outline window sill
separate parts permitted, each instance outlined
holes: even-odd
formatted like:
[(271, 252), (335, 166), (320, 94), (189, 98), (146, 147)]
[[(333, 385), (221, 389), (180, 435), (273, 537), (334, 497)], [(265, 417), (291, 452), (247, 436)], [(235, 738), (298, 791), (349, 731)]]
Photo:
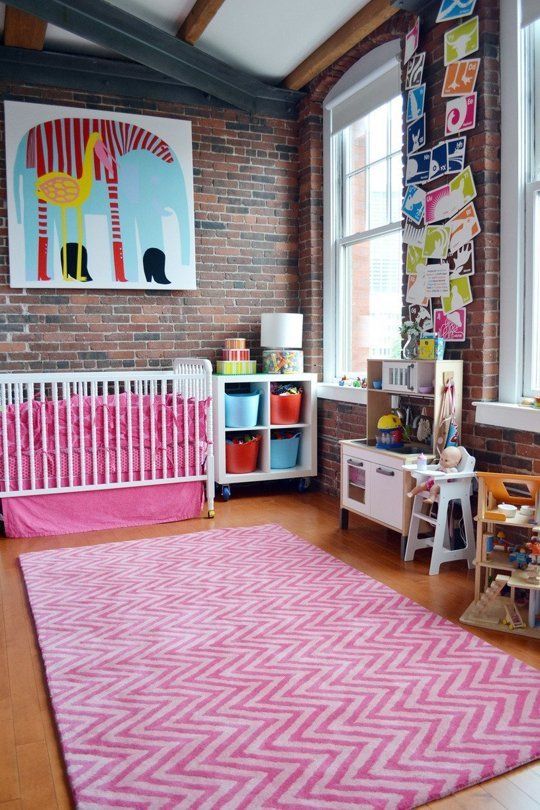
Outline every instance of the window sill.
[(359, 388), (355, 388), (351, 386), (340, 386), (336, 383), (319, 383), (317, 387), (317, 394), (318, 398), (348, 403), (365, 405), (367, 401), (367, 393), (366, 389)]
[(508, 403), (490, 402), (476, 402), (472, 404), (476, 407), (475, 423), (496, 426), (510, 429), (540, 433), (540, 410), (533, 407)]

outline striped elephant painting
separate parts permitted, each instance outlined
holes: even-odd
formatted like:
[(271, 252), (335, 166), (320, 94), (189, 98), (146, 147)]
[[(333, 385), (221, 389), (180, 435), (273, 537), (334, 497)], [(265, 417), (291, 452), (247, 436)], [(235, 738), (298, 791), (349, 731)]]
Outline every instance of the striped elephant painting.
[[(58, 286), (117, 287), (191, 289), (195, 287), (193, 200), (190, 123), (182, 121), (54, 107), (6, 101), (6, 136), (11, 286)], [(28, 128), (33, 113), (36, 123)]]

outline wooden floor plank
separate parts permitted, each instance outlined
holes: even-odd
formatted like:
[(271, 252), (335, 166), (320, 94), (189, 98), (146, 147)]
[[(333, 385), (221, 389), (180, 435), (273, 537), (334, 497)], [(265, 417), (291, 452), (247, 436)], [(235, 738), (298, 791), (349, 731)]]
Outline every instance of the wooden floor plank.
[[(18, 561), (19, 554), (51, 548), (72, 547), (204, 531), (216, 528), (277, 523), (433, 611), (455, 622), (473, 598), (473, 575), (462, 563), (446, 564), (437, 578), (428, 576), (429, 552), (420, 552), (413, 563), (405, 563), (399, 558), (399, 537), (355, 516), (351, 516), (350, 529), (344, 532), (338, 528), (338, 506), (334, 500), (315, 492), (299, 495), (258, 489), (236, 492), (230, 502), (217, 504), (216, 520), (198, 519), (178, 523), (27, 540), (0, 540), (0, 592), (2, 597), (4, 626), (0, 625), (0, 728), (12, 728), (11, 735), (0, 735), (5, 748), (0, 750), (0, 810), (23, 807), (27, 810), (67, 809), (72, 806), (60, 749), (53, 720)], [(518, 798), (530, 804), (512, 805), (511, 810), (528, 810), (540, 779), (540, 765), (535, 763), (428, 805), (439, 810), (510, 810), (508, 802)], [(540, 647), (535, 640), (473, 628), (466, 628), (493, 645), (540, 669)], [(2, 679), (2, 651), (8, 668)], [(19, 745), (15, 742), (14, 727)]]
[(540, 792), (536, 799), (532, 797), (525, 792), (510, 778), (502, 778), (497, 780), (493, 780), (485, 784), (486, 791), (500, 802), (506, 810), (538, 810), (540, 807)]

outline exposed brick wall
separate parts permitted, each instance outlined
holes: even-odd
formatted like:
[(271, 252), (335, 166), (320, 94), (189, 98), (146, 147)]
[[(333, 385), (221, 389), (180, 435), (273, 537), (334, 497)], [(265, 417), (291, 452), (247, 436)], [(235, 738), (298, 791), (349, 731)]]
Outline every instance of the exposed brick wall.
[(3, 118), (0, 127), (0, 354), (1, 369), (41, 370), (124, 367), (168, 366), (174, 356), (197, 355), (213, 359), (227, 336), (245, 336), (258, 357), (259, 325), (262, 311), (298, 311), (297, 244), (298, 240), (297, 171), (297, 122), (257, 118), (218, 106), (198, 107), (160, 102), (137, 103), (132, 100), (69, 91), (22, 87), (0, 83), (0, 95), (4, 98), (186, 119), (193, 121), (193, 145), (197, 275), (197, 291), (75, 290), (11, 290), (8, 285), (7, 225)]

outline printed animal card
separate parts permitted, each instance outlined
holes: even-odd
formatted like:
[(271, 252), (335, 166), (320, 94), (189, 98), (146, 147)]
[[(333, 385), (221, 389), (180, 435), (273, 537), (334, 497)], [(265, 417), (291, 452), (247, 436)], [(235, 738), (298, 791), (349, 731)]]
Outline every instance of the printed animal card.
[(475, 92), (469, 95), (457, 97), (451, 100), (446, 103), (445, 132), (446, 137), (456, 135), (463, 131), (474, 128), (476, 124), (477, 93)]
[(407, 247), (406, 264), (406, 271), (407, 275), (412, 275), (416, 274), (419, 266), (425, 266), (425, 259), (422, 246), (417, 246), (409, 244)]
[(431, 162), (431, 150), (417, 152), (412, 155), (407, 155), (406, 172), (406, 184), (412, 184), (428, 182)]
[(425, 237), (425, 228), (419, 228), (409, 222), (402, 227), (402, 240), (403, 244), (412, 245), (421, 247), (424, 245)]
[(441, 299), (443, 313), (448, 314), (464, 307), (471, 303), (473, 299), (469, 277), (464, 277), (457, 279), (451, 279), (449, 295)]
[(447, 173), (450, 174), (458, 173), (462, 171), (464, 167), (466, 144), (466, 136), (463, 136), (446, 141), (447, 151)]
[(444, 62), (445, 66), (462, 59), (477, 51), (479, 47), (479, 17), (475, 16), (447, 32), (444, 34)]
[(413, 26), (407, 33), (405, 38), (404, 59), (404, 63), (407, 63), (416, 51), (418, 47), (420, 26), (420, 20), (418, 16)]
[(409, 90), (422, 84), (422, 79), (425, 60), (425, 51), (414, 55), (407, 64), (405, 83), (405, 90)]
[(442, 0), (436, 20), (436, 23), (444, 22), (453, 20), (468, 16), (474, 11), (476, 0)]
[(475, 86), (480, 64), (480, 58), (465, 60), (454, 62), (447, 66), (445, 76), (441, 97), (449, 97), (465, 95), (471, 94)]
[(425, 258), (443, 259), (447, 256), (450, 237), (450, 227), (447, 225), (428, 225), (425, 229), (423, 251)]
[(419, 272), (417, 274), (408, 276), (407, 285), (406, 302), (410, 304), (417, 304), (423, 306), (428, 306), (429, 302), (426, 292), (426, 275), (424, 271), (425, 268), (419, 268)]
[(448, 166), (447, 142), (443, 141), (434, 147), (431, 152), (431, 158), (429, 180), (437, 179), (437, 178), (446, 174)]
[(403, 214), (417, 224), (421, 224), (424, 214), (424, 209), (426, 193), (422, 189), (414, 185), (412, 185), (407, 187), (402, 207)]
[(433, 318), (431, 302), (430, 300), (426, 306), (419, 304), (413, 304), (409, 306), (409, 318), (412, 322), (417, 323), (422, 332), (433, 332)]
[(449, 210), (450, 186), (445, 185), (427, 192), (425, 199), (425, 220), (426, 224), (436, 222), (450, 217)]
[(418, 119), (422, 116), (424, 112), (426, 88), (426, 84), (425, 83), (408, 91), (406, 113), (406, 122), (409, 123)]
[(448, 255), (447, 260), (449, 264), (451, 278), (456, 278), (473, 275), (475, 271), (474, 254), (474, 249), (473, 242), (468, 242), (463, 245), (454, 253)]
[(452, 216), (464, 207), (476, 197), (476, 189), (472, 173), (470, 166), (467, 166), (463, 171), (450, 181), (449, 216)]
[(426, 294), (429, 298), (449, 296), (449, 265), (445, 262), (426, 265)]
[(453, 217), (447, 223), (450, 230), (450, 236), (449, 253), (455, 253), (465, 243), (469, 242), (479, 234), (481, 229), (475, 208), (474, 203), (470, 202), (466, 207)]
[(434, 332), (447, 341), (456, 342), (463, 342), (466, 338), (466, 308), (461, 308), (447, 314), (441, 309), (434, 309)]
[(407, 153), (408, 155), (415, 152), (425, 146), (426, 140), (426, 117), (424, 113), (422, 117), (410, 124), (407, 128)]

